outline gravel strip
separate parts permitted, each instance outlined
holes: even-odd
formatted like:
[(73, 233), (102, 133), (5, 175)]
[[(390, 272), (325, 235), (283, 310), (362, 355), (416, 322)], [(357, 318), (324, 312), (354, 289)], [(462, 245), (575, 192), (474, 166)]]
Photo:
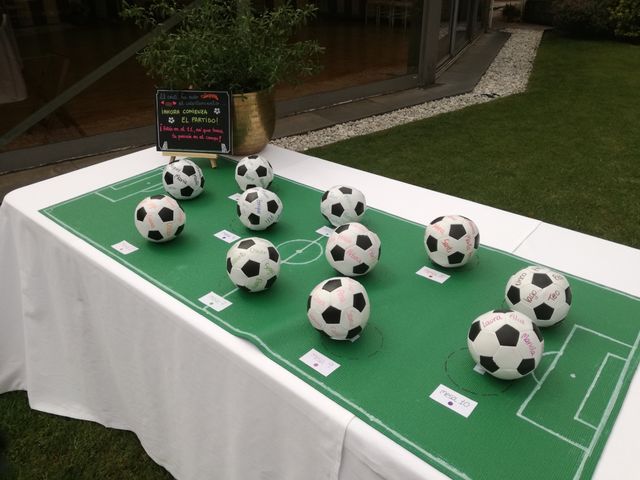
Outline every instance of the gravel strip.
[(363, 135), (463, 108), (471, 105), (488, 102), (493, 99), (523, 92), (526, 88), (540, 40), (543, 32), (523, 29), (505, 29), (512, 34), (472, 92), (456, 96), (439, 99), (414, 106), (359, 120), (336, 125), (304, 134), (276, 139), (271, 143), (291, 150), (301, 151), (358, 136)]

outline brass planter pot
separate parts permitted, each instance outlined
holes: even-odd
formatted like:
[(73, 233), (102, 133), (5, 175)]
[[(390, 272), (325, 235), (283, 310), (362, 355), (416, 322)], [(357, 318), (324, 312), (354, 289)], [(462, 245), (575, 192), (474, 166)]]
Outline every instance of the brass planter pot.
[(273, 135), (275, 127), (275, 102), (273, 88), (258, 92), (232, 95), (233, 107), (233, 142), (232, 154), (241, 156), (254, 154), (260, 152), (269, 142)]

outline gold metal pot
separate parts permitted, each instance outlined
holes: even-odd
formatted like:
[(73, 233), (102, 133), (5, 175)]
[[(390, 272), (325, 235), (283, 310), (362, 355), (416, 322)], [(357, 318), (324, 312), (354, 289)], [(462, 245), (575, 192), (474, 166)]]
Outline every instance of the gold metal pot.
[(273, 88), (257, 92), (232, 95), (233, 107), (233, 142), (232, 154), (237, 155), (248, 155), (260, 152), (271, 140), (275, 127), (275, 102)]

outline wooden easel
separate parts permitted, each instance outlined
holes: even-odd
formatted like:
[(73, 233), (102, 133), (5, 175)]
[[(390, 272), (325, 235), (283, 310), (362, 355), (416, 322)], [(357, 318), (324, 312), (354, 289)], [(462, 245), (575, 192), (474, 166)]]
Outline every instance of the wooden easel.
[(176, 157), (181, 157), (204, 158), (208, 158), (210, 161), (211, 168), (217, 168), (217, 164), (218, 154), (194, 152), (191, 153), (187, 152), (167, 152), (163, 151), (162, 154), (165, 156), (170, 156), (169, 164), (176, 161)]

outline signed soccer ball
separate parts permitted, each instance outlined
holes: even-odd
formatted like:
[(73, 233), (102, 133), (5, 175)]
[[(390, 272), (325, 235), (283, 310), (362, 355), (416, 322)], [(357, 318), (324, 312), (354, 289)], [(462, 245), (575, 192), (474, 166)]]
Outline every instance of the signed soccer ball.
[(226, 269), (230, 279), (236, 286), (247, 291), (256, 292), (269, 289), (277, 279), (280, 271), (280, 257), (279, 253), (272, 243), (264, 239), (253, 237), (240, 240), (233, 245), (228, 251), (226, 259)]
[(153, 242), (166, 242), (173, 239), (180, 234), (183, 230), (186, 219), (185, 213), (179, 205), (176, 200), (166, 195), (155, 195), (144, 199), (137, 205), (134, 215), (134, 220), (136, 228), (141, 235), (146, 239)]
[(561, 274), (542, 266), (529, 266), (517, 272), (508, 280), (505, 291), (506, 302), (511, 308), (529, 316), (539, 327), (549, 327), (563, 320), (568, 314), (572, 300), (572, 292), (568, 280)]
[(181, 159), (170, 163), (164, 168), (162, 178), (164, 188), (166, 192), (176, 199), (191, 199), (200, 195), (203, 190), (205, 181), (202, 170), (193, 161), (186, 159)]
[(351, 222), (358, 222), (362, 217), (366, 210), (366, 202), (363, 193), (355, 188), (342, 185), (337, 185), (324, 192), (321, 199), (321, 213), (332, 225), (339, 226)]
[(509, 380), (520, 378), (530, 373), (539, 365), (544, 349), (544, 341), (539, 329), (530, 318), (519, 312), (508, 310), (494, 310), (481, 315), (473, 321), (469, 329), (467, 341), (469, 351), (474, 361), (495, 377), (502, 379)]
[(271, 165), (265, 158), (258, 155), (251, 155), (240, 160), (236, 167), (235, 174), (235, 178), (238, 185), (242, 191), (256, 187), (269, 188), (274, 178), (273, 170)]
[(464, 265), (472, 258), (479, 246), (479, 234), (478, 229), (474, 222), (465, 217), (457, 215), (448, 215), (434, 219), (430, 224), (426, 226), (424, 238), (425, 246), (428, 255), (435, 264), (444, 267), (458, 267)]
[(283, 208), (282, 202), (276, 194), (270, 191), (260, 187), (256, 187), (247, 190), (241, 194), (237, 201), (237, 213), (240, 220), (246, 227), (252, 230), (263, 230), (267, 228), (278, 221), (281, 215)]
[(365, 274), (375, 267), (379, 260), (381, 249), (381, 243), (378, 236), (361, 224), (357, 223), (347, 223), (347, 224), (337, 227), (329, 237), (326, 245), (325, 252), (326, 257), (331, 266), (343, 275), (352, 276), (357, 276)]
[(370, 311), (370, 305), (367, 293), (362, 285), (354, 279), (346, 277), (334, 277), (319, 283), (311, 292), (307, 304), (307, 316), (312, 326), (335, 340), (354, 340), (358, 338), (368, 322)]

